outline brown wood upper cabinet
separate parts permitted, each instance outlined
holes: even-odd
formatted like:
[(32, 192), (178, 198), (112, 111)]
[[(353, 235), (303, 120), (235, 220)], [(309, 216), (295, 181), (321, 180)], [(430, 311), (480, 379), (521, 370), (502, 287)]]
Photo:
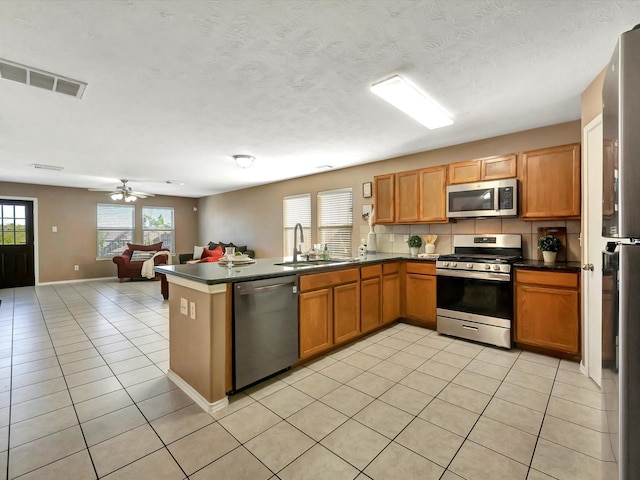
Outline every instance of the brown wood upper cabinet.
[(516, 177), (517, 169), (516, 154), (508, 154), (510, 155), (488, 157), (475, 160), (453, 163), (448, 166), (448, 185), (467, 183), (488, 180), (493, 180)]
[(388, 174), (374, 177), (374, 188), (375, 222), (378, 224), (385, 224), (394, 223), (395, 219), (395, 174)]
[(396, 174), (395, 203), (396, 223), (414, 223), (419, 221), (419, 171), (408, 171), (402, 172)]
[(578, 143), (562, 146), (521, 153), (519, 169), (521, 184), (520, 196), (521, 202), (521, 211), (520, 215), (522, 219), (537, 220), (563, 218), (576, 218), (580, 216), (580, 148)]
[(446, 182), (447, 166), (437, 166), (435, 167), (425, 168), (418, 171), (419, 177), (419, 199), (420, 203), (419, 214), (419, 221), (432, 223), (447, 222), (446, 211)]
[(374, 185), (376, 216), (376, 223), (437, 223), (446, 222), (446, 199), (445, 195), (447, 166), (444, 165), (374, 177)]

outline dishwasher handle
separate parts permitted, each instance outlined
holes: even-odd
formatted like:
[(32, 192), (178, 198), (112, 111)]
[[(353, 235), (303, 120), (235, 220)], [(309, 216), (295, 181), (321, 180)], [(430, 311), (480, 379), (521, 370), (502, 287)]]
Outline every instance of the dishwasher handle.
[(297, 293), (297, 286), (293, 283), (282, 283), (280, 284), (270, 285), (259, 287), (249, 287), (241, 285), (237, 285), (236, 288), (237, 294), (242, 295), (247, 295), (271, 291), (282, 288), (291, 288), (293, 294)]

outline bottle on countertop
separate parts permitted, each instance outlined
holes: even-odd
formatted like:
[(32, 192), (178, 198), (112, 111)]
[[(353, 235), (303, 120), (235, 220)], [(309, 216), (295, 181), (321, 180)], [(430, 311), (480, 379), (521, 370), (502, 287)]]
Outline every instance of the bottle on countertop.
[(328, 244), (326, 244), (324, 245), (323, 256), (323, 260), (329, 260), (329, 253)]
[(361, 259), (366, 258), (367, 254), (367, 247), (365, 239), (361, 239), (361, 243), (359, 247), (358, 248), (358, 257)]

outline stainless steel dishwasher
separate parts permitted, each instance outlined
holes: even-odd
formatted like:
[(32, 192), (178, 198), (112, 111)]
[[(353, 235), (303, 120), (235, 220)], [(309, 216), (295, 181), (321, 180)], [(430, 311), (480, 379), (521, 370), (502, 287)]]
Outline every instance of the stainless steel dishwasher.
[(285, 369), (297, 362), (298, 358), (298, 285), (296, 276), (287, 276), (253, 281), (235, 283), (234, 288), (234, 370), (234, 391), (240, 389)]

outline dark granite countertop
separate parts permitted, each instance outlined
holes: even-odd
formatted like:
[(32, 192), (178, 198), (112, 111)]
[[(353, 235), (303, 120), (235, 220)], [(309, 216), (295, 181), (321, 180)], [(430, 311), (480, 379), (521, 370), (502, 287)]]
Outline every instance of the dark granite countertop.
[(281, 266), (276, 264), (288, 260), (281, 257), (257, 259), (255, 263), (243, 265), (235, 265), (229, 268), (225, 265), (214, 263), (184, 264), (155, 266), (155, 272), (176, 276), (189, 280), (210, 285), (272, 278), (294, 274), (307, 274), (349, 268), (357, 268), (361, 266), (396, 260), (404, 260), (434, 262), (436, 258), (413, 257), (408, 254), (375, 253), (369, 254), (363, 259), (356, 258), (349, 260), (336, 260), (337, 263), (329, 265), (318, 265), (299, 267)]
[(541, 260), (531, 260), (525, 259), (515, 263), (513, 267), (518, 268), (554, 271), (567, 272), (581, 272), (581, 263), (572, 261), (570, 262), (565, 261), (550, 263), (551, 264), (545, 263)]

